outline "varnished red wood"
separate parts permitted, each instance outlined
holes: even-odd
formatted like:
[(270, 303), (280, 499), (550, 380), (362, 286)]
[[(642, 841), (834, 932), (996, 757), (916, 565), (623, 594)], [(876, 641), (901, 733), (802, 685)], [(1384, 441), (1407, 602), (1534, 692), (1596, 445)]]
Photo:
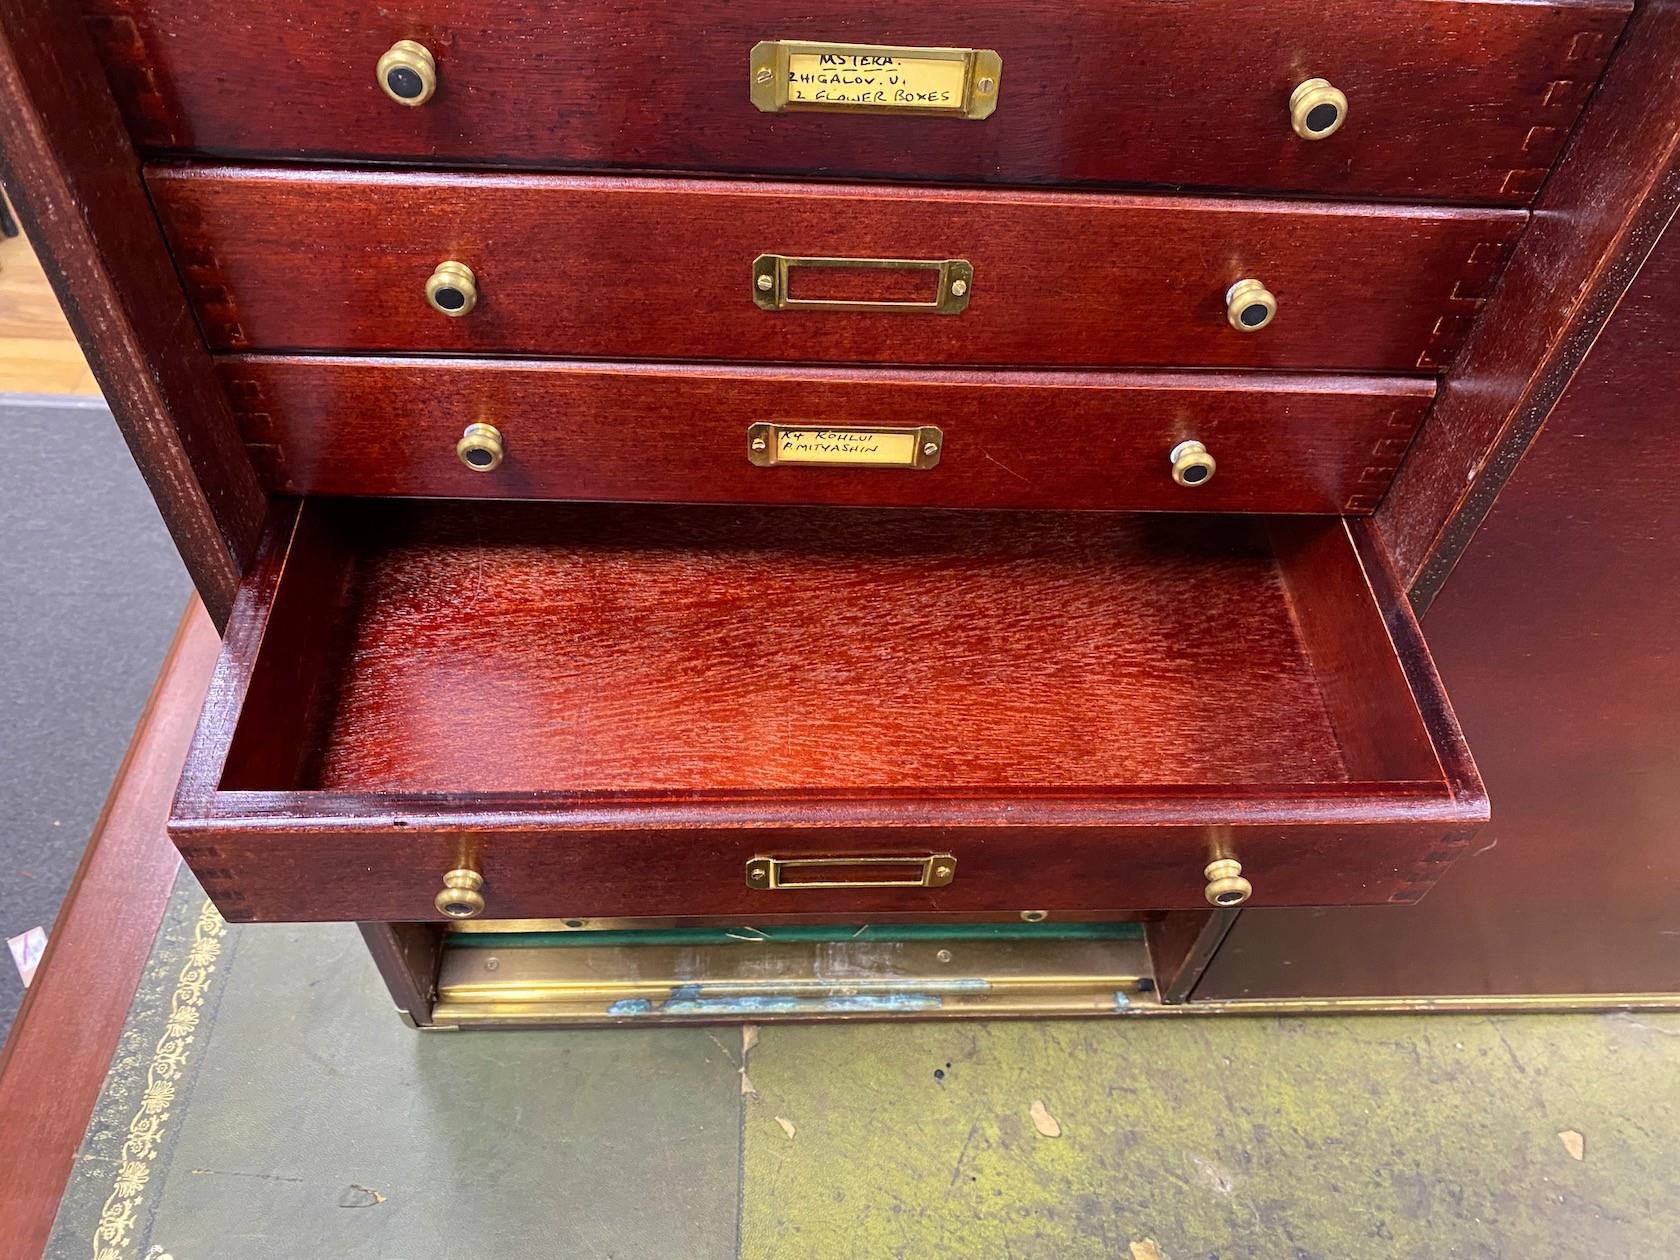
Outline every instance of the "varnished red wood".
[(0, 1229), (0, 1257), (39, 1257), (46, 1245), (61, 1198), (175, 881), (180, 859), (164, 831), (171, 795), (216, 657), (218, 638), (204, 611), (195, 605), (185, 616), (58, 917), (45, 953), (0, 1058)]
[[(294, 527), (282, 519), (245, 588), (175, 812), (177, 841), (230, 918), (426, 918), (444, 870), (483, 863), (493, 915), (524, 917), (991, 910), (1023, 906), (1082, 911), (1198, 907), (1211, 836), (1223, 836), (1253, 868), (1262, 902), (1412, 899), (1430, 882), (1485, 809), (1412, 627), (1382, 621), (1397, 592), (1355, 552), (1341, 522), (1123, 516), (347, 503), (306, 504)], [(921, 852), (954, 851), (964, 876), (937, 891), (765, 895), (745, 887), (747, 857)], [(1397, 659), (1402, 684), (1356, 711), (1330, 711), (1314, 670), (1315, 627), (1294, 620), (1286, 587), (1320, 580)], [(1287, 574), (1302, 538), (1342, 536), (1343, 560)], [(1388, 744), (1381, 779), (1340, 733), (1352, 723)], [(356, 880), (312, 880), (358, 852)]]
[(255, 547), (266, 507), (146, 196), (136, 156), (74, 7), (51, 0), (0, 0), (0, 177), (201, 596), (218, 624), (225, 619), (241, 569)]
[[(695, 0), (681, 6), (418, 0), (396, 7), (357, 2), (244, 5), (173, 0), (87, 0), (84, 6), (135, 134), (152, 150), (523, 166), (616, 167), (972, 182), (1126, 183), (1306, 191), (1325, 195), (1523, 204), (1537, 189), (1616, 40), (1628, 3), (1343, 2), (1331, 10), (1311, 0), (1213, 0), (1112, 4), (1097, 0), (816, 0), (794, 7), (768, 0)], [(999, 108), (987, 121), (761, 113), (748, 102), (748, 51), (766, 38), (994, 48), (1004, 62)], [(399, 37), (424, 41), (438, 59), (440, 90), (427, 106), (407, 109), (386, 99), (375, 82), (374, 61)], [(1350, 96), (1348, 123), (1328, 141), (1304, 142), (1289, 127), (1288, 95), (1303, 78), (1330, 77)]]
[(367, 947), (400, 1015), (414, 1027), (429, 1025), (436, 992), (436, 981), (445, 941), (442, 931), (429, 924), (364, 922), (358, 925)]
[(1426, 615), (1424, 626), (1493, 800), (1493, 821), (1423, 902), (1400, 913), (1351, 910), (1243, 912), (1196, 997), (1674, 993), (1680, 987), (1680, 907), (1674, 874), (1680, 831), (1680, 583), (1676, 583), (1680, 489), (1661, 460), (1640, 457), (1680, 436), (1680, 395), (1674, 387), (1680, 356), (1680, 231), (1671, 226), (1621, 302)]
[[(1449, 363), (1526, 218), (1526, 212), (1023, 192), (619, 178), (154, 167), (148, 182), (213, 348), (379, 350), (618, 357), (966, 365), (1201, 366), (1430, 371)], [(970, 303), (962, 314), (760, 309), (754, 302), (752, 261), (762, 254), (971, 260), (975, 272)], [(478, 277), (479, 305), (460, 319), (439, 314), (424, 301), (425, 280), (447, 258), (466, 263)], [(1255, 334), (1235, 331), (1226, 319), (1225, 292), (1242, 277), (1261, 278), (1281, 304), (1276, 322)]]
[(1656, 0), (1642, 5), (1628, 31), (1625, 47), (1595, 98), (1562, 166), (1542, 193), (1535, 222), (1488, 305), (1469, 347), (1444, 380), (1440, 399), (1381, 514), (1380, 524), (1419, 608), (1426, 607), (1584, 357), (1680, 201), (1680, 3)]
[(1155, 986), (1165, 1004), (1179, 1004), (1189, 1000), (1208, 963), (1216, 953), (1239, 914), (1237, 909), (1211, 907), (1203, 911), (1174, 911), (1144, 926)]
[[(1433, 383), (1415, 378), (1181, 373), (975, 372), (858, 369), (715, 367), (632, 364), (240, 356), (222, 361), (222, 371), (256, 464), (270, 490), (290, 494), (373, 495), (1270, 512), (1367, 513), (1377, 505), (1432, 397)], [(762, 420), (841, 426), (937, 425), (943, 433), (942, 459), (934, 469), (758, 467), (748, 462), (747, 427)], [(471, 471), (454, 454), (465, 426), (493, 422), (507, 443), (505, 461), (489, 475)], [(1204, 442), (1219, 463), (1213, 480), (1186, 488), (1171, 479), (1169, 451), (1190, 437)]]

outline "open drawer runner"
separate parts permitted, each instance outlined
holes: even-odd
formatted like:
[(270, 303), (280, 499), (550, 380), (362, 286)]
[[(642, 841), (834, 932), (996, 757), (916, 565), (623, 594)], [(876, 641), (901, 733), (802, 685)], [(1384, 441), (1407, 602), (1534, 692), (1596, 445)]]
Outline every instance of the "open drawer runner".
[(1421, 640), (1368, 522), (1337, 519), (314, 500), (282, 505), (240, 594), (172, 817), (171, 832), (218, 907), (231, 920), (686, 917), (759, 922), (786, 916), (1086, 915), (1236, 904), (1345, 904), (1416, 901), (1486, 818), (1486, 799)]

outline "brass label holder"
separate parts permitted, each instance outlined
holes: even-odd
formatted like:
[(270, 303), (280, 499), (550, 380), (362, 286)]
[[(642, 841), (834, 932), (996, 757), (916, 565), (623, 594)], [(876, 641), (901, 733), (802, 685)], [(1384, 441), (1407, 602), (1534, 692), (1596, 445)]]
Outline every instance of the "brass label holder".
[(748, 460), (756, 466), (801, 465), (863, 466), (927, 470), (939, 464), (943, 442), (942, 430), (935, 426), (900, 427), (828, 426), (806, 422), (759, 422), (748, 426)]
[[(956, 861), (953, 855), (941, 853), (922, 856), (827, 857), (785, 859), (770, 857), (755, 857), (746, 863), (746, 882), (749, 888), (766, 890), (931, 888), (948, 886), (954, 879)], [(873, 872), (859, 877), (848, 876), (847, 871)], [(825, 879), (822, 872), (831, 872)]]
[(812, 111), (931, 115), (980, 121), (996, 110), (1001, 83), (1001, 57), (990, 49), (888, 46), (771, 39), (754, 45), (749, 56), (749, 87), (751, 102), (763, 112)]
[[(973, 266), (965, 259), (906, 259), (792, 256), (768, 253), (757, 256), (752, 265), (752, 295), (759, 308), (769, 311), (796, 310), (820, 310), (866, 312), (918, 312), (954, 315), (962, 313), (967, 307), (973, 284)], [(931, 273), (936, 281), (935, 296), (923, 301), (798, 298), (791, 294), (792, 273), (800, 269), (893, 270)]]

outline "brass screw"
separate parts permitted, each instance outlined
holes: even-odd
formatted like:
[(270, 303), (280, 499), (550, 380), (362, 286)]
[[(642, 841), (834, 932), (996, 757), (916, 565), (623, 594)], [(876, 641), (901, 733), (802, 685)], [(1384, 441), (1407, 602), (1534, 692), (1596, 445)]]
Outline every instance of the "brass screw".
[(761, 881), (765, 879), (765, 873), (759, 869), (752, 872), (751, 878), (755, 881)]
[(925, 456), (931, 456), (937, 453), (939, 449), (938, 444), (928, 440), (923, 446), (922, 451)]
[(951, 293), (955, 296), (960, 297), (966, 294), (968, 290), (968, 281), (961, 279), (957, 279), (952, 282), (950, 289)]
[(772, 276), (767, 274), (760, 274), (756, 280), (756, 287), (761, 291), (768, 292), (774, 287), (774, 280)]
[(766, 84), (772, 81), (773, 75), (773, 71), (767, 67), (760, 67), (756, 72), (755, 79), (760, 84)]
[(763, 438), (754, 438), (751, 443), (751, 449), (755, 451), (763, 451), (767, 449), (767, 441)]
[(939, 949), (936, 954), (936, 960), (941, 963), (949, 963), (952, 959), (951, 951), (947, 949)]
[(947, 864), (942, 863), (935, 866), (934, 871), (935, 875), (942, 878), (951, 875), (951, 867)]
[(995, 88), (995, 82), (991, 77), (987, 76), (981, 78), (978, 83), (978, 89), (981, 94), (986, 95), (990, 94)]

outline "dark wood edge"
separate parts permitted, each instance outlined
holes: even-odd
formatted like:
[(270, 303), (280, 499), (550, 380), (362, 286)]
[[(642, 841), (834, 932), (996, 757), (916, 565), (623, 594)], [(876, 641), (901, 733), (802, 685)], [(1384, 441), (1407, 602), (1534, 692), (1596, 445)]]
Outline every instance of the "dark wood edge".
[(1417, 616), (1410, 603), (1378, 527), (1370, 519), (1349, 519), (1344, 522), (1373, 598), (1384, 619), (1389, 637), (1432, 741), (1442, 774), (1456, 801), (1466, 809), (1460, 821), (1477, 826), (1489, 819), (1489, 805), (1486, 790), (1429, 650)]
[(275, 505), (245, 577), (237, 587), (223, 626), (223, 641), (204, 699), (202, 718), (189, 747), (171, 815), (192, 817), (207, 811), (217, 795), (217, 789), (267, 625), (270, 612), (301, 517), (301, 501), (279, 500)]
[[(434, 189), (441, 193), (479, 188), (530, 190), (565, 189), (656, 193), (679, 192), (776, 199), (792, 197), (829, 198), (860, 196), (881, 202), (902, 201), (919, 207), (945, 202), (980, 202), (989, 206), (1061, 204), (1073, 207), (1130, 207), (1308, 219), (1316, 218), (1523, 225), (1531, 212), (1520, 206), (1450, 204), (1396, 200), (1305, 199), (1291, 196), (1245, 196), (1239, 200), (1214, 192), (1131, 188), (1006, 187), (777, 177), (744, 178), (684, 172), (652, 174), (587, 170), (509, 170), (420, 166), (403, 170), (403, 189)], [(153, 187), (175, 184), (246, 182), (253, 184), (363, 186), (372, 199), (391, 186), (389, 173), (382, 168), (332, 165), (283, 166), (234, 160), (148, 163), (145, 176)]]
[(256, 544), (266, 502), (142, 182), (140, 164), (76, 5), (53, 0), (0, 0), (0, 176), (211, 617), (224, 623), (243, 566)]
[(1145, 936), (1158, 994), (1164, 1004), (1173, 1005), (1189, 1002), (1203, 974), (1241, 912), (1233, 908), (1211, 908), (1207, 910), (1170, 911), (1161, 921), (1145, 924)]
[(1637, 9), (1563, 157), (1534, 204), (1534, 216), (1462, 354), (1444, 379), (1436, 405), (1420, 431), (1376, 516), (1417, 612), (1425, 611), (1680, 203), (1680, 0), (1649, 0)]
[(42, 1252), (175, 883), (180, 858), (164, 832), (170, 798), (215, 657), (218, 636), (196, 600), (186, 612), (54, 926), (50, 942), (0, 1058), (0, 1224), (0, 1258), (38, 1257)]
[(401, 1018), (412, 1028), (432, 1027), (432, 1011), (436, 1000), (437, 980), (444, 952), (445, 934), (441, 926), (427, 923), (392, 923), (362, 922), (358, 927)]
[(386, 354), (283, 354), (243, 353), (217, 356), (218, 368), (227, 379), (255, 369), (382, 368), (412, 370), (421, 365), (431, 373), (534, 373), (558, 377), (599, 374), (631, 379), (679, 372), (688, 379), (754, 379), (849, 382), (871, 385), (931, 384), (1117, 388), (1198, 394), (1265, 394), (1284, 393), (1433, 400), (1437, 389), (1434, 377), (1330, 372), (1193, 368), (1165, 369), (879, 366), (853, 366), (815, 363), (705, 362), (635, 359), (548, 359), (524, 357), (423, 357)]

